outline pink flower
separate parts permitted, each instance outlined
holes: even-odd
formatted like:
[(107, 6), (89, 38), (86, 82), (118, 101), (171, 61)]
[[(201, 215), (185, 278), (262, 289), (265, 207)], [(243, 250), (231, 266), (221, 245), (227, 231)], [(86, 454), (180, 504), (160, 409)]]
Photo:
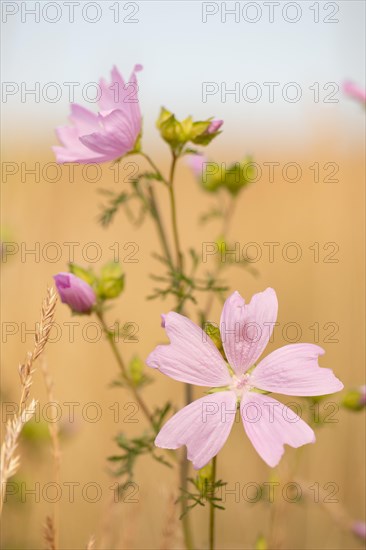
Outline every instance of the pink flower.
[(212, 121), (206, 131), (208, 134), (212, 134), (216, 132), (220, 129), (223, 124), (224, 121), (222, 120), (217, 119)]
[(359, 86), (350, 81), (346, 81), (343, 85), (343, 90), (346, 94), (355, 99), (364, 103), (366, 102), (366, 90), (363, 89)]
[(56, 133), (63, 147), (58, 146), (52, 147), (56, 155), (57, 162), (61, 163), (70, 162), (86, 163), (105, 162), (117, 159), (134, 149), (141, 130), (141, 117), (137, 94), (137, 85), (136, 72), (142, 69), (141, 65), (136, 65), (127, 85), (115, 66), (111, 72), (112, 82), (109, 86), (102, 78), (100, 82), (101, 97), (99, 101), (100, 112), (96, 114), (77, 104), (71, 104), (71, 112), (70, 119), (72, 126), (57, 127)]
[(187, 161), (187, 163), (192, 170), (194, 174), (197, 178), (202, 178), (202, 173), (204, 165), (208, 162), (207, 158), (203, 155), (199, 154), (194, 154), (196, 155), (189, 155)]
[(360, 403), (362, 406), (366, 406), (366, 385), (362, 385), (364, 386), (360, 386), (359, 391), (360, 389)]
[(255, 295), (247, 305), (238, 292), (234, 292), (225, 302), (220, 321), (220, 331), (228, 365), (210, 338), (195, 324), (187, 318), (173, 311), (164, 316), (165, 328), (171, 345), (159, 345), (148, 357), (147, 364), (176, 380), (197, 385), (219, 388), (220, 390), (197, 400), (182, 409), (167, 422), (156, 437), (155, 443), (157, 447), (174, 449), (186, 444), (188, 459), (192, 461), (195, 469), (199, 469), (205, 465), (220, 451), (227, 439), (235, 419), (236, 410), (239, 405), (245, 432), (262, 459), (270, 466), (275, 467), (280, 460), (286, 443), (295, 448), (315, 441), (314, 432), (297, 414), (276, 400), (257, 391), (274, 392), (294, 396), (314, 396), (328, 394), (341, 390), (343, 386), (330, 369), (320, 368), (318, 364), (318, 356), (324, 353), (324, 349), (312, 344), (294, 344), (285, 346), (269, 354), (253, 369), (269, 341), (277, 316), (278, 304), (275, 291), (270, 288)]
[(361, 521), (357, 521), (353, 523), (352, 527), (352, 531), (358, 538), (362, 540), (366, 540), (366, 523)]
[(89, 313), (96, 302), (96, 296), (91, 286), (85, 281), (71, 273), (63, 272), (54, 276), (55, 283), (62, 302), (67, 304), (74, 312), (81, 313)]

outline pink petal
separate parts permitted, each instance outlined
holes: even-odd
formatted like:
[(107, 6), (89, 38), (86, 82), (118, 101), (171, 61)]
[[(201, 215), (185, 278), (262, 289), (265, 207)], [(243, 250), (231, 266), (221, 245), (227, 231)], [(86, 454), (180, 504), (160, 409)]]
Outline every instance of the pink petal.
[(345, 81), (343, 85), (343, 89), (346, 94), (362, 102), (366, 102), (366, 90), (357, 85), (351, 81)]
[(70, 126), (66, 127), (60, 127), (55, 130), (58, 138), (64, 147), (56, 146), (52, 147), (58, 163), (73, 162), (85, 163), (102, 162), (105, 160), (104, 156), (95, 153), (82, 144), (79, 138), (79, 130), (74, 126)]
[(212, 387), (225, 386), (231, 384), (231, 377), (225, 362), (211, 339), (197, 325), (187, 318), (175, 312), (171, 312), (163, 316), (165, 329), (170, 340), (171, 345), (159, 345), (148, 357), (146, 362), (148, 366), (158, 369), (165, 374), (176, 380), (197, 385)]
[(243, 395), (240, 408), (242, 418), (245, 431), (259, 455), (269, 466), (274, 467), (278, 464), (284, 452), (284, 443), (296, 448), (306, 444), (315, 442), (315, 435), (312, 429), (298, 416), (290, 409), (284, 405), (266, 395), (259, 394), (254, 392), (248, 392)]
[(101, 124), (100, 131), (81, 136), (80, 139), (81, 143), (93, 151), (105, 155), (110, 155), (112, 159), (121, 156), (133, 149), (137, 136), (132, 134), (131, 128), (129, 126), (129, 122), (123, 112), (116, 110), (105, 115), (100, 112), (99, 117)]
[(194, 155), (189, 155), (187, 161), (187, 163), (190, 167), (197, 178), (202, 178), (204, 165), (207, 163), (207, 159), (204, 155), (198, 154)]
[(129, 120), (129, 124), (135, 137), (134, 143), (141, 130), (141, 116), (138, 98), (138, 87), (136, 73), (142, 69), (141, 65), (136, 64), (128, 82), (126, 83), (117, 68), (113, 67), (111, 74), (111, 84), (107, 84), (102, 78), (100, 85), (102, 94), (99, 103), (101, 111), (109, 111), (117, 109), (125, 113)]
[(278, 305), (276, 293), (273, 289), (267, 288), (265, 291), (254, 295), (250, 303), (246, 305), (244, 300), (236, 290), (226, 301), (223, 308), (220, 323), (220, 331), (224, 349), (228, 360), (230, 364), (235, 370), (236, 374), (240, 375), (253, 366), (264, 350), (271, 336), (277, 317)]
[(156, 438), (155, 445), (162, 448), (175, 449), (183, 445), (187, 445), (187, 458), (191, 460), (195, 469), (199, 469), (206, 465), (222, 448), (228, 437), (235, 419), (236, 409), (236, 394), (231, 391), (225, 391), (206, 396), (191, 403), (173, 416), (163, 427)]
[(76, 127), (79, 131), (79, 135), (90, 133), (94, 131), (99, 129), (99, 124), (97, 115), (91, 111), (77, 104), (70, 104), (71, 113), (69, 119)]
[(318, 356), (325, 353), (321, 347), (311, 344), (293, 344), (282, 347), (270, 354), (261, 361), (251, 374), (251, 382), (254, 386), (263, 390), (280, 393), (287, 395), (305, 396), (324, 395), (333, 393), (339, 391), (343, 388), (343, 384), (334, 375), (332, 369), (320, 368), (318, 364)]

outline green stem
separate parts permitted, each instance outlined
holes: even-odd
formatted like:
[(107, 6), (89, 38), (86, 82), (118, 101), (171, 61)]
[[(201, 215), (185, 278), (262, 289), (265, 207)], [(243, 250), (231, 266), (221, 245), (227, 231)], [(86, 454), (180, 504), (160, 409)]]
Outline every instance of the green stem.
[(124, 380), (133, 394), (137, 402), (145, 416), (153, 427), (154, 428), (152, 417), (145, 403), (134, 386), (129, 379), (123, 359), (116, 344), (113, 333), (109, 329), (105, 321), (102, 311), (98, 310), (97, 309), (96, 314), (101, 324), (116, 360), (120, 368), (122, 376)]
[[(148, 190), (149, 198), (150, 212), (157, 225), (158, 233), (162, 246), (164, 252), (167, 260), (170, 266), (173, 267), (173, 262), (166, 234), (156, 198), (154, 189), (152, 185), (148, 184), (147, 188)], [(155, 163), (148, 154), (141, 152), (140, 155), (145, 158), (156, 173), (161, 179), (167, 187), (169, 185), (167, 181)]]
[(162, 173), (154, 162), (149, 155), (143, 152), (140, 152), (140, 155), (144, 157), (149, 163), (158, 176), (160, 177), (164, 184), (168, 186), (170, 184), (169, 183), (163, 175)]
[[(223, 221), (222, 230), (222, 237), (225, 241), (229, 230), (231, 221), (232, 221), (235, 208), (235, 201), (233, 197), (232, 197), (230, 202), (225, 212)], [(203, 313), (204, 320), (207, 321), (213, 304), (214, 298), (214, 293), (210, 293), (207, 300)], [(221, 261), (217, 263), (216, 269), (214, 273), (214, 278), (216, 279), (220, 273), (223, 266)]]
[(170, 266), (173, 267), (173, 262), (165, 232), (162, 221), (155, 195), (153, 187), (149, 183), (148, 190), (150, 202), (150, 210), (153, 217), (156, 223), (160, 239), (164, 253)]
[[(215, 550), (215, 507), (213, 501), (210, 502), (209, 529), (209, 550)], [(211, 481), (214, 492), (216, 477), (217, 455), (212, 460), (212, 472)]]
[[(176, 164), (179, 157), (172, 151), (172, 162), (170, 170), (168, 185), (171, 209), (171, 217), (174, 241), (177, 261), (177, 269), (180, 275), (183, 271), (183, 255), (181, 249), (178, 229), (176, 203), (174, 188), (174, 179)], [(188, 487), (189, 463), (185, 455), (181, 463), (180, 478), (182, 493), (181, 506), (183, 531), (185, 546), (187, 550), (193, 550), (194, 546), (190, 524), (190, 519), (187, 510), (187, 500), (186, 496)], [(192, 386), (188, 384), (185, 384), (185, 404), (188, 405), (192, 400)], [(180, 297), (178, 297), (177, 309), (180, 313), (182, 309), (182, 301)], [(178, 289), (180, 289), (180, 284), (178, 281)]]
[(176, 164), (178, 157), (172, 152), (172, 161), (169, 179), (169, 192), (171, 207), (172, 224), (174, 240), (176, 250), (177, 260), (177, 267), (179, 272), (181, 273), (183, 269), (183, 256), (181, 251), (177, 220), (176, 204), (174, 188), (174, 176)]

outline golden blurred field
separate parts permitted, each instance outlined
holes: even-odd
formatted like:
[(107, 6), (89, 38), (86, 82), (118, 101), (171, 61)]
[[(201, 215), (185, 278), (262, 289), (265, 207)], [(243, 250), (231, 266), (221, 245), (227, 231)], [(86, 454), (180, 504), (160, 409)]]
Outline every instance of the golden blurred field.
[[(240, 195), (230, 232), (230, 241), (239, 242), (241, 249), (253, 241), (261, 246), (262, 258), (253, 265), (258, 271), (257, 278), (238, 265), (228, 268), (226, 274), (231, 290), (237, 289), (248, 301), (253, 293), (272, 285), (279, 297), (279, 328), (267, 352), (287, 343), (282, 328), (288, 323), (297, 323), (302, 329), (301, 341), (315, 342), (314, 324), (319, 323), (319, 344), (327, 350), (320, 365), (332, 368), (347, 388), (364, 384), (364, 259), (364, 154), (361, 145), (355, 148), (352, 136), (340, 136), (341, 126), (320, 123), (312, 129), (314, 140), (296, 154), (286, 154), (287, 143), (283, 143), (281, 155), (265, 148), (252, 151), (256, 162), (300, 163), (303, 178), (297, 183), (286, 182), (279, 174), (271, 184), (265, 174)], [(98, 188), (122, 189), (124, 183), (113, 183), (113, 173), (104, 166), (102, 182), (90, 183), (81, 179), (79, 170), (72, 184), (65, 171), (58, 182), (36, 181), (28, 175), (22, 183), (20, 171), (2, 184), (2, 225), (9, 231), (7, 239), (29, 249), (40, 246), (39, 262), (31, 253), (22, 258), (20, 251), (2, 265), (2, 396), (5, 402), (18, 401), (17, 365), (32, 346), (32, 330), (39, 317), (40, 305), (54, 274), (65, 270), (69, 251), (64, 243), (77, 242), (74, 261), (85, 266), (82, 250), (87, 243), (96, 242), (103, 254), (96, 267), (111, 259), (118, 242), (126, 278), (126, 290), (108, 314), (109, 321), (134, 322), (138, 327), (138, 342), (119, 344), (127, 360), (136, 353), (144, 359), (157, 343), (166, 340), (160, 325), (160, 314), (172, 308), (174, 303), (145, 300), (154, 285), (149, 276), (162, 268), (150, 255), (160, 249), (155, 230), (150, 219), (137, 229), (129, 223), (122, 209), (109, 229), (102, 228), (96, 221), (103, 197), (96, 192)], [(97, 537), (97, 548), (164, 549), (163, 531), (171, 520), (171, 495), (177, 484), (177, 474), (147, 457), (140, 460), (136, 473), (136, 494), (126, 502), (113, 503), (112, 479), (106, 457), (117, 451), (113, 438), (120, 429), (131, 435), (139, 433), (145, 421), (140, 413), (136, 414), (137, 423), (123, 422), (132, 399), (127, 390), (109, 387), (118, 371), (107, 343), (96, 336), (92, 328), (82, 333), (90, 318), (71, 316), (67, 307), (58, 302), (56, 317), (58, 332), (46, 350), (47, 363), (54, 379), (54, 393), (67, 419), (67, 403), (75, 402), (75, 423), (66, 427), (69, 435), (62, 439), (60, 526), (62, 550), (84, 548), (91, 533)], [(288, 504), (282, 500), (278, 512), (279, 536), (285, 549), (346, 549), (362, 547), (355, 537), (340, 528), (340, 506), (354, 519), (363, 519), (365, 512), (365, 426), (363, 413), (356, 414), (340, 409), (335, 415), (336, 422), (317, 429), (317, 443), (302, 452), (297, 475), (305, 489), (319, 482), (321, 488), (330, 483), (338, 485), (337, 503)], [(5, 504), (2, 549), (40, 549), (42, 525), (53, 504), (41, 494), (46, 484), (54, 479), (49, 439), (42, 436), (39, 441), (23, 440), (20, 448), (21, 467), (16, 480), (32, 489), (38, 484), (40, 495), (28, 495), (24, 504), (14, 497)], [(218, 549), (252, 549), (258, 533), (268, 534), (272, 507), (227, 494), (226, 511), (218, 513)], [(178, 222), (185, 251), (191, 246), (200, 251), (204, 242), (211, 242), (219, 235), (219, 222), (213, 221), (204, 226), (196, 224), (200, 214), (216, 201), (201, 190), (183, 161), (177, 175)], [(240, 425), (236, 425), (219, 458), (219, 477), (228, 482), (228, 491), (269, 480), (270, 472), (252, 448)], [(171, 399), (177, 408), (183, 404), (183, 385), (153, 371), (154, 382), (143, 391), (150, 404), (159, 404)], [(11, 146), (2, 161), (31, 164), (54, 162), (49, 142), (43, 141), (22, 152)], [(315, 184), (311, 167), (316, 161), (322, 167), (331, 161), (339, 164), (338, 183), (321, 181)], [(195, 510), (192, 514), (197, 548), (207, 547), (207, 510)], [(283, 260), (282, 249), (295, 241), (302, 251), (302, 258), (296, 263)], [(216, 160), (231, 161), (230, 135), (216, 146)], [(31, 393), (44, 405), (48, 401), (39, 370)], [(169, 207), (165, 189), (157, 189), (164, 219), (169, 228)], [(41, 251), (52, 256), (54, 249), (47, 243), (56, 243), (63, 253), (55, 262), (45, 260)], [(294, 450), (288, 448), (279, 471), (284, 474), (294, 458)], [(93, 504), (93, 488), (83, 497), (86, 484), (98, 484), (101, 496)], [(97, 403), (102, 418), (90, 423), (85, 417), (95, 414), (89, 403)], [(135, 243), (137, 263), (128, 263), (128, 243)], [(167, 159), (162, 148), (153, 157), (168, 171)], [(216, 299), (210, 318), (218, 322), (221, 306)], [(273, 262), (268, 256), (268, 242), (278, 243)], [(177, 522), (174, 547), (181, 548), (182, 540)], [(70, 503), (68, 487), (75, 481), (75, 500)], [(319, 243), (319, 261), (314, 261), (314, 243)], [(70, 342), (70, 322), (75, 322), (74, 342)], [(326, 261), (334, 249), (336, 262)], [(338, 329), (333, 342), (331, 332), (335, 325)], [(195, 388), (195, 396), (201, 395), (201, 389)], [(195, 319), (194, 306), (189, 311)]]

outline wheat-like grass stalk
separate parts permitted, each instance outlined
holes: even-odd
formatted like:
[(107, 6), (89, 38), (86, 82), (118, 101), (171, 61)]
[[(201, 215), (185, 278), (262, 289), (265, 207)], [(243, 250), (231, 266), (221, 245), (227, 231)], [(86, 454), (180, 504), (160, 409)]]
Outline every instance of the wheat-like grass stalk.
[(57, 299), (57, 295), (52, 287), (47, 289), (47, 296), (43, 303), (41, 313), (41, 319), (36, 329), (34, 351), (27, 354), (27, 358), (25, 362), (19, 366), (19, 373), (22, 389), (20, 401), (20, 410), (24, 407), (28, 399), (32, 383), (33, 365), (34, 361), (40, 356), (43, 351), (48, 340), (53, 323), (54, 316)]
[[(48, 423), (48, 428), (51, 439), (54, 468), (54, 481), (58, 486), (60, 483), (60, 476), (61, 454), (59, 438), (59, 425), (55, 418), (52, 418)], [(54, 384), (46, 361), (43, 356), (40, 361), (40, 362), (47, 393), (48, 403), (55, 403), (53, 388)], [(57, 500), (54, 507), (54, 511), (52, 519), (53, 531), (53, 543), (55, 550), (58, 548), (59, 524), (59, 500)]]
[(51, 517), (47, 516), (46, 519), (43, 530), (43, 537), (46, 544), (46, 549), (49, 550), (56, 550), (55, 536), (56, 536), (55, 528), (53, 520)]
[(36, 329), (34, 351), (27, 354), (26, 361), (19, 366), (19, 372), (21, 387), (21, 393), (18, 412), (6, 424), (4, 441), (1, 447), (0, 456), (0, 481), (1, 485), (0, 516), (2, 512), (6, 491), (6, 486), (9, 479), (14, 476), (18, 469), (20, 464), (20, 459), (19, 455), (14, 455), (18, 446), (18, 439), (24, 425), (34, 414), (37, 403), (34, 399), (28, 404), (34, 369), (33, 368), (34, 361), (42, 354), (49, 337), (53, 322), (57, 297), (53, 288), (48, 288), (46, 298), (43, 303), (40, 322)]
[(95, 548), (95, 538), (93, 535), (91, 536), (90, 537), (86, 547), (86, 550), (94, 550)]
[(170, 550), (175, 547), (177, 536), (178, 531), (179, 533), (179, 523), (176, 504), (177, 500), (177, 496), (172, 492), (168, 497), (167, 504), (167, 508), (166, 515), (162, 531), (162, 539), (160, 545), (160, 550)]

